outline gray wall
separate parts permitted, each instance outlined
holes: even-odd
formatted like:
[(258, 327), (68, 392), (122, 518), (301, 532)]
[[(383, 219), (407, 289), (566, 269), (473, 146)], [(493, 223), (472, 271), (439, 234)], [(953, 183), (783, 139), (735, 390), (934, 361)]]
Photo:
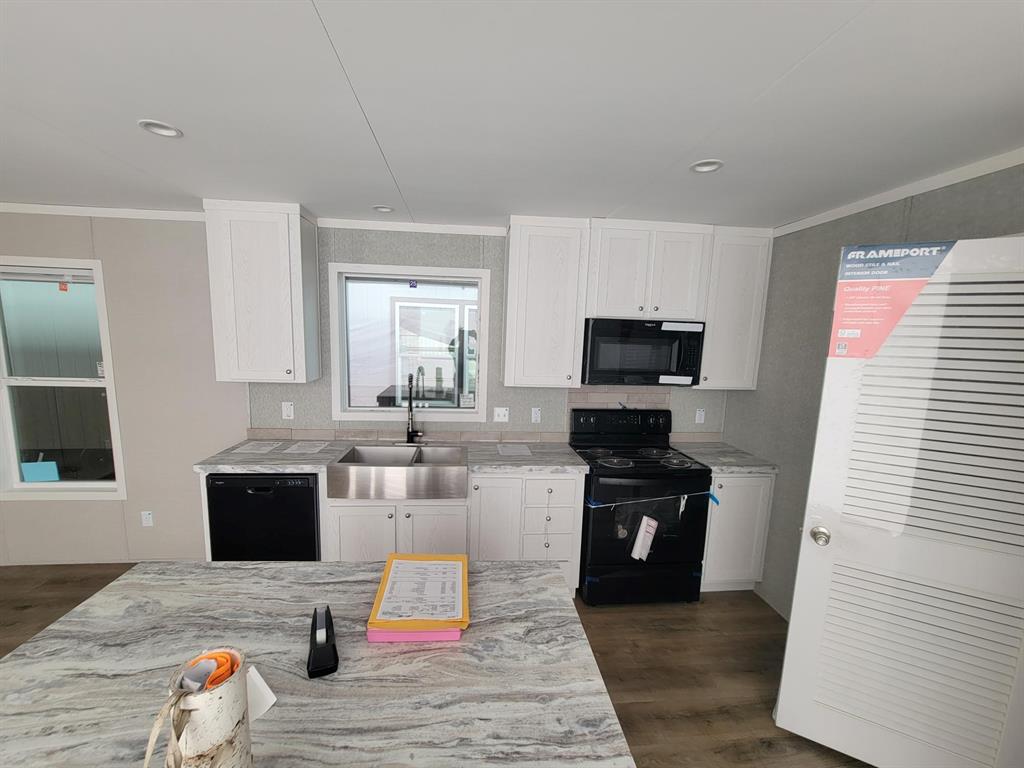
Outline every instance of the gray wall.
[[(633, 406), (671, 407), (677, 431), (715, 438), (723, 430), (726, 393), (693, 391), (681, 388), (620, 388), (598, 387), (575, 390), (572, 407), (565, 389), (506, 387), (502, 386), (505, 303), (506, 241), (501, 237), (320, 228), (319, 237), (322, 378), (309, 384), (250, 384), (251, 427), (259, 429), (355, 429), (390, 430), (393, 435), (405, 434), (403, 422), (333, 422), (331, 408), (330, 350), (331, 336), (328, 296), (328, 264), (338, 262), (390, 265), (482, 268), (491, 270), (487, 397), (488, 420), (497, 406), (510, 407), (510, 422), (427, 422), (422, 425), (427, 434), (455, 440), (457, 433), (475, 433), (478, 438), (497, 439), (519, 433), (562, 439), (568, 428), (568, 409), (581, 406), (614, 407), (619, 399)], [(289, 401), (295, 404), (295, 419), (286, 421), (281, 418), (281, 401)], [(695, 408), (706, 408), (706, 423), (694, 425)], [(531, 408), (541, 407), (542, 422), (531, 424)], [(682, 440), (693, 435), (679, 435)]]
[(730, 393), (725, 429), (725, 440), (776, 462), (781, 467), (775, 488), (764, 575), (758, 591), (780, 614), (789, 615), (816, 430), (840, 250), (845, 245), (995, 237), (1024, 232), (1024, 169), (1023, 165), (901, 200), (775, 239), (757, 391)]
[[(243, 438), (248, 419), (245, 385), (215, 382), (210, 303), (204, 224), (200, 223), (0, 213), (0, 255), (100, 260), (102, 264), (127, 494), (125, 501), (0, 501), (0, 563), (133, 561), (146, 559), (199, 558), (204, 556), (199, 480), (191, 464)], [(154, 512), (154, 527), (141, 527), (140, 511)]]

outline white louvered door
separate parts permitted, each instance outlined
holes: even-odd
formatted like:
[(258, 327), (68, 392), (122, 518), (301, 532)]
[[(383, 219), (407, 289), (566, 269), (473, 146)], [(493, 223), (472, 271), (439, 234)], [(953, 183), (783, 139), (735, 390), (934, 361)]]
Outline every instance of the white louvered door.
[[(878, 766), (936, 768), (951, 766), (1014, 768), (1024, 765), (1024, 410), (1024, 239), (957, 242), (872, 358), (828, 360), (777, 719), (778, 725)], [(829, 529), (829, 544), (818, 546), (809, 534), (815, 526)]]

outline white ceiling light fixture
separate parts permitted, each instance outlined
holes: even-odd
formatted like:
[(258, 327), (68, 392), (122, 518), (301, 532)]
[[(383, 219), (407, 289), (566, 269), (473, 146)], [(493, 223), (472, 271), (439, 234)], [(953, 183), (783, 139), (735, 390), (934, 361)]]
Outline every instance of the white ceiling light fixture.
[(379, 213), (392, 213), (394, 209), (390, 206), (384, 205), (374, 205), (373, 210)]
[(151, 119), (142, 119), (138, 121), (139, 127), (149, 132), (162, 137), (173, 138), (179, 138), (183, 136), (183, 132), (179, 129), (165, 122)]
[(704, 159), (696, 162), (690, 165), (690, 170), (696, 173), (709, 173), (717, 171), (724, 166), (724, 162), (717, 159)]

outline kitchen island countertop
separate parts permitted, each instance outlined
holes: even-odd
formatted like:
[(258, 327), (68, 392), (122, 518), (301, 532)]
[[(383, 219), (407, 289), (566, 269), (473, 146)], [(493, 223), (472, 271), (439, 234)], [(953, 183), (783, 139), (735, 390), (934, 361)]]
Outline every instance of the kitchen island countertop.
[[(243, 649), (278, 697), (277, 704), (251, 727), (255, 766), (472, 766), (523, 763), (541, 766), (634, 766), (630, 753), (582, 627), (557, 565), (537, 562), (470, 563), (471, 625), (458, 643), (368, 644), (364, 627), (382, 570), (382, 563), (231, 563), (153, 562), (138, 565), (0, 661), (0, 766), (140, 766), (152, 720), (165, 699), (169, 675), (182, 661), (207, 648), (226, 644)], [(315, 605), (331, 604), (341, 665), (335, 674), (310, 681), (305, 672), (310, 616)]]

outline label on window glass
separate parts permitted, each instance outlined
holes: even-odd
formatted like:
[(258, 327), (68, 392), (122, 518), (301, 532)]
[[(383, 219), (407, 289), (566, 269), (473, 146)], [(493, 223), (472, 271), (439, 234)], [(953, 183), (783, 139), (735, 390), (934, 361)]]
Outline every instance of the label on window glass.
[(97, 378), (105, 378), (105, 372), (104, 365), (103, 361), (96, 361)]
[(69, 292), (69, 283), (61, 280), (58, 284), (59, 291), (64, 292)]

